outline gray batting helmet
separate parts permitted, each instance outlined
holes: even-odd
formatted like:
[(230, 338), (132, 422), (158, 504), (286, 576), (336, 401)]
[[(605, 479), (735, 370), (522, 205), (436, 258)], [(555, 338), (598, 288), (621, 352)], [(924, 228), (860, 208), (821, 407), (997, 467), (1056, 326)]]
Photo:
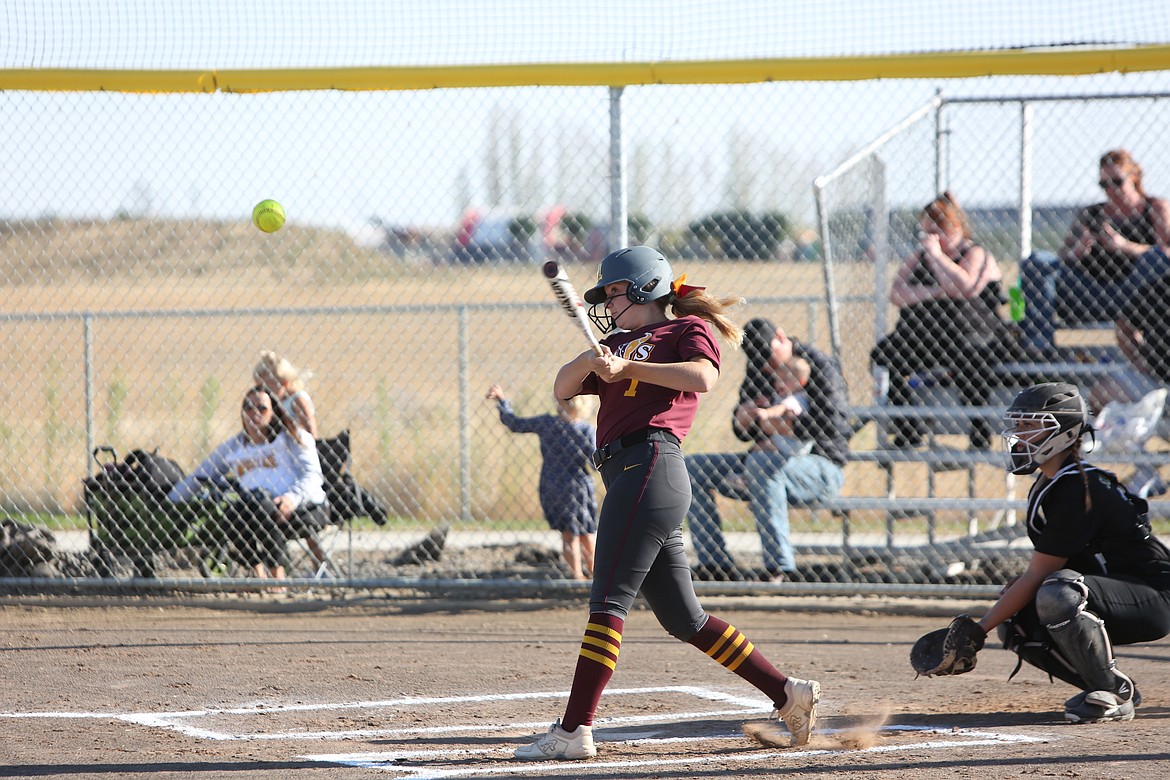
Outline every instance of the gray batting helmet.
[(584, 300), (593, 305), (605, 303), (606, 297), (604, 288), (610, 284), (621, 281), (630, 282), (626, 296), (632, 303), (643, 304), (671, 295), (672, 269), (662, 254), (653, 248), (642, 246), (633, 246), (610, 253), (602, 260), (599, 266), (596, 285), (584, 293)]

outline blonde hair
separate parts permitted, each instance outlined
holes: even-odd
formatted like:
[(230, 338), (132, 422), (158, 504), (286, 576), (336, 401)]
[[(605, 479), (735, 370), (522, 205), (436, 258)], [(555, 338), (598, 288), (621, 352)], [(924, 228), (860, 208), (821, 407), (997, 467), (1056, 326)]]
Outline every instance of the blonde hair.
[(260, 359), (253, 371), (253, 380), (261, 383), (265, 377), (272, 377), (287, 385), (294, 391), (303, 390), (307, 380), (312, 377), (312, 372), (299, 369), (288, 360), (279, 356), (274, 352), (265, 350), (260, 353)]

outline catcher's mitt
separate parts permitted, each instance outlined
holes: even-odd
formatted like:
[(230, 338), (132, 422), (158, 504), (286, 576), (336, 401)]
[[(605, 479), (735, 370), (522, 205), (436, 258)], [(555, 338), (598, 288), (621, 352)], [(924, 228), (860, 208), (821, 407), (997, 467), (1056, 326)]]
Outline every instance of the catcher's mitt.
[(910, 664), (918, 674), (927, 676), (963, 674), (970, 671), (976, 667), (976, 653), (984, 647), (986, 634), (978, 624), (965, 613), (952, 620), (948, 627), (927, 633), (917, 640), (911, 651)]

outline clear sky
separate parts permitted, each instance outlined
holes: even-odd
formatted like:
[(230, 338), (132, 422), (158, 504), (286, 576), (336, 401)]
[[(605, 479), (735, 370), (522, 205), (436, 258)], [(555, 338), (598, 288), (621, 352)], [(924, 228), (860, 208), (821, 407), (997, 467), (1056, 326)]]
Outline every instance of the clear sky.
[(0, 14), (0, 67), (79, 67), (203, 69), (548, 62), (608, 62), (820, 56), (1100, 43), (1117, 44), (1170, 42), (1170, 7), (1147, 0), (880, 0), (512, 0), (285, 0), (277, 5), (233, 0), (128, 0), (9, 0)]
[[(373, 93), (305, 92), (246, 95), (139, 95), (0, 92), (0, 138), (7, 153), (0, 167), (0, 217), (14, 219), (45, 215), (109, 218), (122, 211), (245, 220), (254, 201), (275, 196), (301, 222), (355, 227), (375, 216), (393, 224), (449, 225), (465, 206), (510, 203), (533, 209), (558, 201), (600, 217), (607, 213), (608, 90), (599, 87), (449, 90)], [(0, 17), (0, 68), (173, 68), (315, 67), (782, 57), (1095, 42), (1146, 43), (1170, 40), (1170, 6), (1156, 3), (1042, 2), (752, 2), (546, 2), (439, 0), (405, 3), (289, 1), (278, 6), (207, 0), (93, 3), (44, 1), (7, 3)], [(942, 90), (946, 96), (1170, 92), (1168, 73), (1074, 77), (1035, 77), (627, 88), (623, 104), (632, 206), (662, 220), (683, 220), (743, 199), (751, 207), (781, 209), (812, 220), (811, 182)], [(1108, 147), (1128, 146), (1145, 165), (1151, 189), (1170, 192), (1170, 156), (1160, 135), (1170, 117), (1158, 106), (1037, 108), (1036, 199), (1076, 203), (1096, 196), (1091, 161)], [(1016, 185), (1010, 164), (989, 168), (988, 157), (1007, 162), (1019, 153), (1014, 109), (952, 113), (951, 175), (968, 202), (1011, 203)], [(911, 204), (922, 200), (933, 155), (928, 132), (894, 154), (892, 190)]]

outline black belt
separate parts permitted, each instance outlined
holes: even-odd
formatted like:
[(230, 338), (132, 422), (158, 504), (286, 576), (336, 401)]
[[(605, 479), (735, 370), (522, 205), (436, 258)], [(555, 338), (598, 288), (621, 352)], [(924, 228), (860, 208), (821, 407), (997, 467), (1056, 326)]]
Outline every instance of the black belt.
[(675, 435), (667, 430), (655, 428), (647, 428), (624, 435), (619, 439), (602, 446), (592, 454), (592, 461), (595, 467), (599, 469), (605, 462), (618, 453), (627, 448), (650, 441), (664, 441), (679, 445), (681, 440)]

